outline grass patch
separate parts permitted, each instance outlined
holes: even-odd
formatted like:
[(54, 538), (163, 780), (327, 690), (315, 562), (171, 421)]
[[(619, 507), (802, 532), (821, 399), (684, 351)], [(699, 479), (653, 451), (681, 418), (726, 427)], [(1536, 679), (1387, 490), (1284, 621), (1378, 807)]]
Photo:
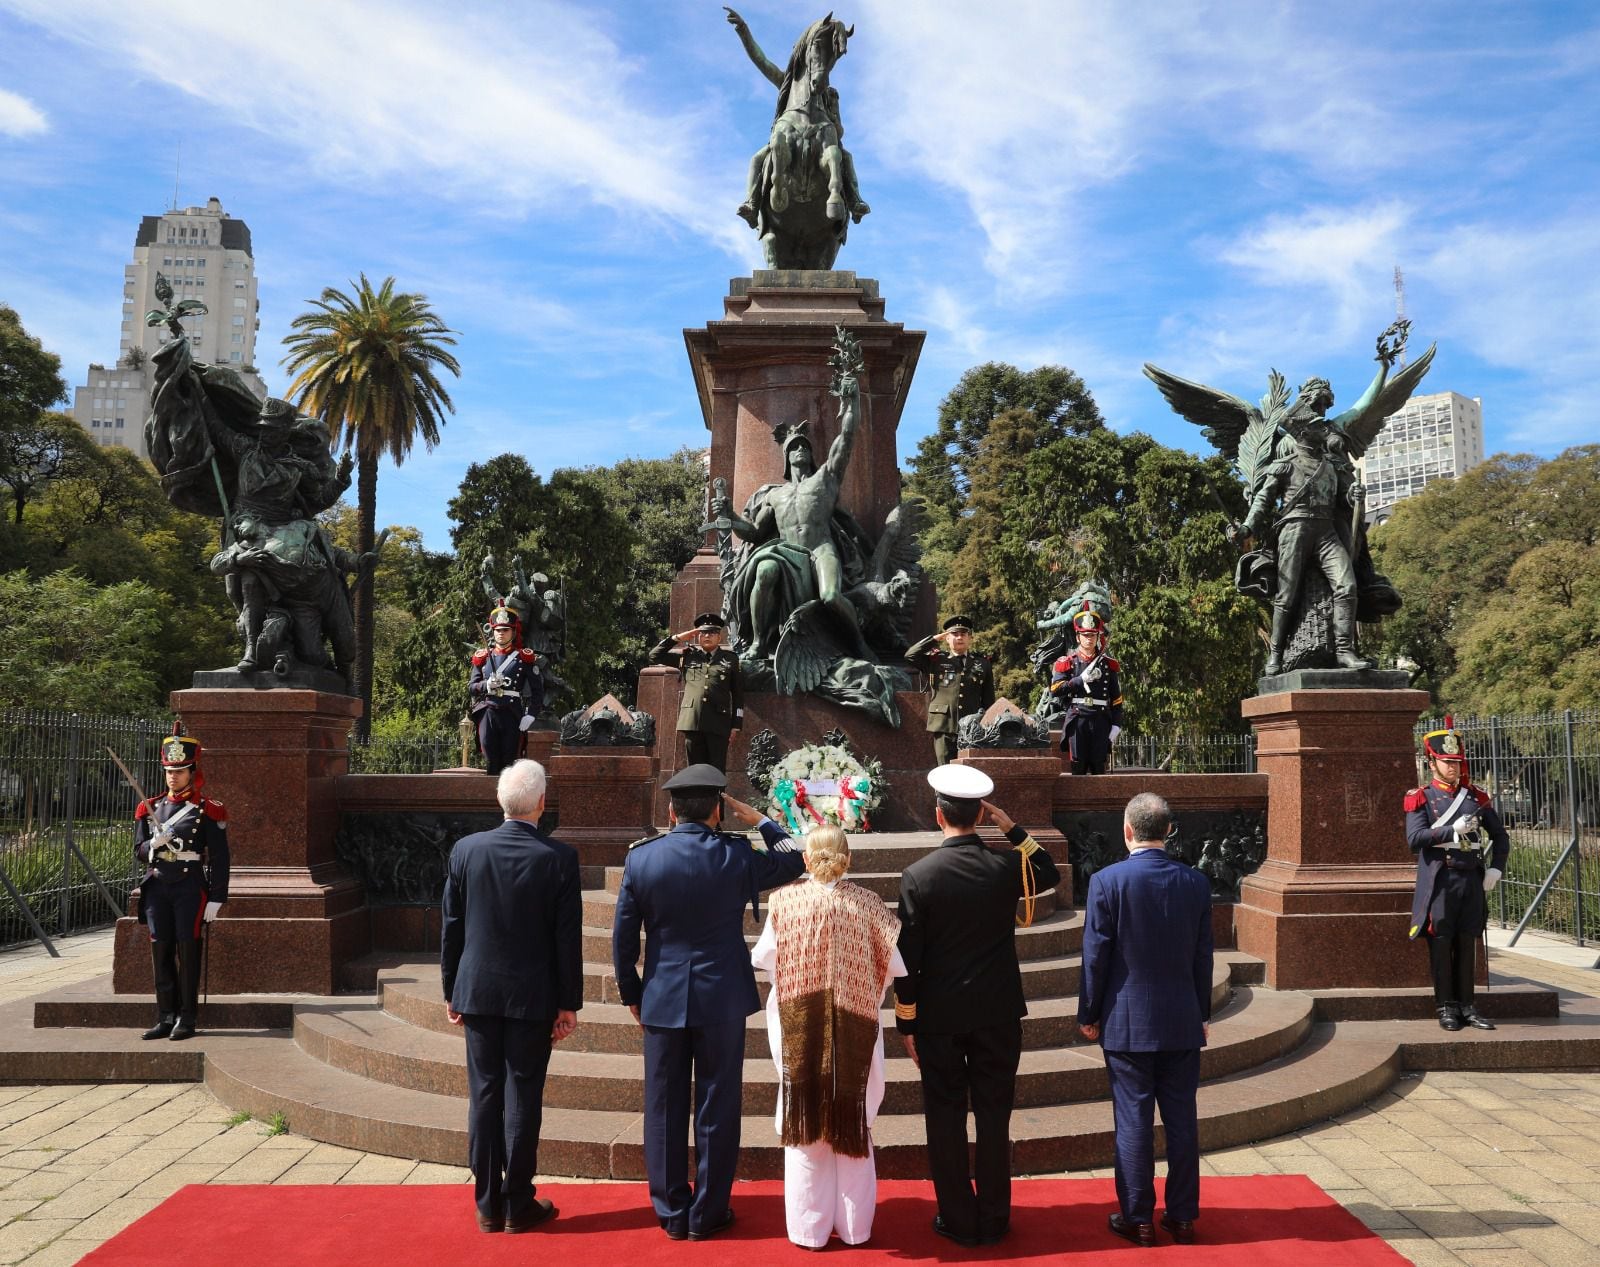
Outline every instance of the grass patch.
[(225, 1130), (230, 1130), (251, 1120), (252, 1114), (247, 1111), (241, 1110), (230, 1116), (225, 1122)]
[(282, 1135), (288, 1133), (289, 1125), (283, 1112), (274, 1112), (269, 1118), (264, 1119), (267, 1128), (264, 1134), (269, 1137)]

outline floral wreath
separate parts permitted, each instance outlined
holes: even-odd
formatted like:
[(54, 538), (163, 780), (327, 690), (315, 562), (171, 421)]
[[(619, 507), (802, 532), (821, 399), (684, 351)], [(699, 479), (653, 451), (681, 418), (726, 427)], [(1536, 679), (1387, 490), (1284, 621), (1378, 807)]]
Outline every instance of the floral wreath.
[(848, 832), (871, 831), (870, 816), (881, 802), (884, 785), (880, 763), (870, 759), (864, 764), (840, 743), (805, 744), (774, 763), (770, 770), (769, 798), (773, 817), (798, 837), (814, 826), (826, 824), (840, 827)]

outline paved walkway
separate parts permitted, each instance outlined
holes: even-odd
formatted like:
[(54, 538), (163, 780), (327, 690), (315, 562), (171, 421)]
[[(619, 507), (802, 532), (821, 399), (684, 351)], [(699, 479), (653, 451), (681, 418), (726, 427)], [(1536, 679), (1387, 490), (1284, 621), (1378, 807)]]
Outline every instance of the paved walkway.
[[(1306, 1173), (1414, 1263), (1522, 1267), (1589, 1267), (1600, 1260), (1600, 1072), (1570, 1073), (1435, 1073), (1408, 1076), (1364, 1108), (1312, 1128), (1259, 1144), (1207, 1154), (1202, 1166), (1208, 1174)], [(291, 1130), (234, 1115), (201, 1087), (185, 1084), (0, 1087), (0, 1263), (66, 1267), (189, 1183), (467, 1183), (465, 1169), (361, 1153), (297, 1137)], [(52, 960), (41, 949), (0, 952), (0, 1002), (109, 972), (112, 940), (104, 933), (59, 942), (64, 958)], [(1600, 995), (1600, 973), (1502, 951), (1495, 954), (1496, 971), (1545, 982), (1565, 992)]]

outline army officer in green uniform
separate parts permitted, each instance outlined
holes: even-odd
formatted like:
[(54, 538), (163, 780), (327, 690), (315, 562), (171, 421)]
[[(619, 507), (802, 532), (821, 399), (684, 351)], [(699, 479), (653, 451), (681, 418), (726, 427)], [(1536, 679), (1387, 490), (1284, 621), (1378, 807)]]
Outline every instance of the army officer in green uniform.
[(738, 657), (722, 647), (726, 623), (718, 613), (699, 614), (694, 628), (665, 638), (650, 651), (650, 663), (678, 668), (683, 686), (677, 730), (685, 735), (688, 765), (710, 765), (725, 773), (729, 740), (742, 724), (743, 698)]
[(960, 718), (969, 714), (987, 710), (995, 701), (992, 663), (989, 657), (972, 650), (971, 619), (964, 615), (955, 615), (945, 621), (942, 631), (918, 642), (906, 652), (906, 662), (929, 676), (929, 698), (927, 728), (934, 736), (935, 766), (950, 764), (955, 758)]

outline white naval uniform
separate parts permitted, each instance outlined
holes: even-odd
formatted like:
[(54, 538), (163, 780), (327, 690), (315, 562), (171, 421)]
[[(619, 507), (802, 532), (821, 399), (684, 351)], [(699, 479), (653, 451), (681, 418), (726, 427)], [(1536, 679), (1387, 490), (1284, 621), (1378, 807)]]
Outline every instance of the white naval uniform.
[[(803, 1247), (821, 1249), (835, 1232), (848, 1245), (862, 1245), (870, 1238), (876, 1202), (875, 1162), (870, 1141), (866, 1158), (839, 1156), (826, 1140), (803, 1146), (786, 1146), (784, 1187), (787, 1231), (790, 1241)], [(783, 1045), (778, 998), (776, 934), (769, 914), (762, 933), (751, 954), (754, 967), (766, 971), (772, 983), (766, 1006), (769, 1046), (781, 1079), (774, 1125), (781, 1138), (784, 1106), (781, 1082)], [(880, 1020), (866, 1090), (866, 1115), (869, 1129), (881, 1105), (885, 1088), (883, 1034)], [(906, 968), (897, 947), (879, 993), (886, 990), (891, 978), (906, 975)], [(823, 886), (832, 890), (836, 881)], [(808, 876), (807, 883), (820, 883)]]

